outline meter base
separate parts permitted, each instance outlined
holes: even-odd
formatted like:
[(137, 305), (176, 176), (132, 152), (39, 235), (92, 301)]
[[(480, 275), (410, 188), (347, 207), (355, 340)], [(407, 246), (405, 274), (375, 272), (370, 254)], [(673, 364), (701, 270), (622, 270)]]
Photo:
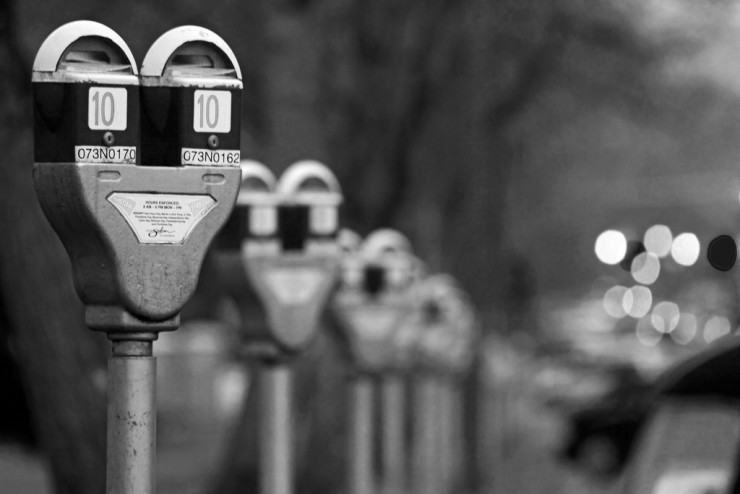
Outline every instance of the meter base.
[(156, 339), (159, 332), (176, 330), (180, 323), (179, 313), (171, 318), (159, 321), (154, 321), (142, 319), (120, 307), (110, 306), (87, 306), (85, 312), (85, 323), (92, 330), (108, 333), (109, 338), (113, 340), (125, 339), (134, 340), (151, 340)]

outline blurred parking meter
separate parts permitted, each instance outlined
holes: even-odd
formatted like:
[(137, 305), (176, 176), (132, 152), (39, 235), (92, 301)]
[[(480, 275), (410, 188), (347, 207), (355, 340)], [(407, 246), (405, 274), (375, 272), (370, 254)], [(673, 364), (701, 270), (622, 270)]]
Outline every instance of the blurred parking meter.
[(247, 276), (246, 261), (242, 248), (247, 249), (252, 253), (263, 251), (267, 253), (279, 251), (278, 239), (276, 179), (272, 172), (263, 164), (253, 160), (242, 160), (240, 165), (242, 173), (241, 185), (234, 210), (215, 240), (214, 259), (223, 285), (239, 311), (242, 328), (240, 334), (250, 343), (242, 349), (250, 356), (269, 358), (276, 354), (276, 350), (271, 342), (269, 330), (265, 327), (257, 328), (255, 326), (262, 323), (263, 316), (260, 302)]
[[(342, 264), (342, 284), (334, 298), (333, 308), (341, 327), (353, 368), (352, 381), (350, 391), (351, 407), (348, 482), (347, 491), (352, 494), (367, 494), (374, 492), (373, 465), (373, 453), (374, 381), (378, 381), (383, 394), (382, 425), (382, 464), (384, 491), (397, 494), (405, 489), (403, 382), (400, 373), (407, 359), (399, 358), (399, 351), (394, 339), (396, 332), (415, 309), (413, 291), (419, 263), (412, 255), (409, 241), (397, 231), (384, 229), (371, 233), (363, 244), (346, 249)], [(359, 244), (359, 239), (350, 238), (350, 243)]]
[(292, 492), (292, 428), (291, 399), (292, 376), (289, 364), (291, 359), (300, 354), (317, 334), (320, 315), (335, 284), (339, 261), (338, 232), (338, 208), (342, 200), (339, 184), (328, 168), (318, 162), (304, 161), (290, 166), (276, 183), (269, 170), (254, 161), (242, 164), (243, 178), (236, 211), (219, 240), (219, 263), (224, 277), (244, 316), (248, 321), (252, 294), (256, 294), (266, 314), (267, 325), (242, 325), (242, 335), (249, 354), (259, 359), (260, 445), (261, 471), (260, 491), (265, 494), (288, 494)]
[[(155, 362), (151, 346), (159, 332), (177, 330), (180, 311), (194, 291), (203, 257), (212, 238), (229, 216), (238, 191), (239, 167), (224, 163), (199, 163), (207, 166), (187, 166), (148, 157), (139, 150), (140, 84), (157, 86), (156, 80), (140, 78), (129, 48), (115, 32), (96, 22), (78, 21), (61, 26), (46, 39), (39, 50), (33, 68), (35, 159), (33, 175), (40, 205), (70, 255), (77, 292), (85, 305), (85, 323), (93, 330), (105, 332), (112, 343), (108, 380), (108, 425), (107, 494), (149, 494), (154, 492), (155, 408)], [(198, 43), (204, 56), (226, 59), (232, 71), (222, 75), (234, 89), (241, 88), (239, 69), (229, 48), (214, 34), (202, 28), (179, 28), (164, 35), (153, 45), (143, 64), (142, 73), (152, 73), (147, 61), (160, 60), (162, 86), (171, 83), (175, 67), (187, 71), (188, 63), (179, 64), (178, 53)], [(179, 130), (192, 123), (192, 108), (198, 101), (178, 100), (171, 105), (180, 107), (169, 115), (161, 138), (179, 144)], [(181, 87), (203, 85), (205, 73), (180, 82)], [(238, 98), (233, 99), (228, 111), (239, 115)], [(151, 112), (144, 99), (141, 110), (145, 114)], [(190, 122), (179, 121), (189, 114)]]
[(471, 363), (474, 328), (471, 306), (464, 302), (464, 296), (453, 279), (446, 275), (436, 275), (425, 278), (419, 291), (421, 309), (415, 322), (419, 333), (416, 362), (417, 370), (414, 389), (414, 409), (415, 423), (413, 451), (412, 479), (413, 493), (449, 493), (458, 485), (460, 469), (459, 462), (460, 458), (462, 425), (457, 423), (461, 418), (461, 412), (456, 408), (461, 402), (458, 377)]

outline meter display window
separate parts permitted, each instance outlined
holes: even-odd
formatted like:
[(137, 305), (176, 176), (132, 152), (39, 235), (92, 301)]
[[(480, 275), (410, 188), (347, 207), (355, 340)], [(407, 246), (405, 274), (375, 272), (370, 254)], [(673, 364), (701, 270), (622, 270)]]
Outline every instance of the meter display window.
[(659, 409), (648, 426), (640, 448), (634, 459), (632, 477), (623, 493), (638, 494), (729, 494), (736, 477), (735, 469), (740, 439), (740, 407), (737, 403), (724, 401), (688, 402), (677, 401), (666, 404)]

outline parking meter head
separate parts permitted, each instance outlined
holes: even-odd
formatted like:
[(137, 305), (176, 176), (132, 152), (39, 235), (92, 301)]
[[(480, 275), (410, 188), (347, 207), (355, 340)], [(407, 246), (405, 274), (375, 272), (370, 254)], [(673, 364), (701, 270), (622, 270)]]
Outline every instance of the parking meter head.
[(240, 161), (240, 143), (242, 75), (234, 53), (222, 38), (208, 29), (196, 26), (181, 26), (165, 33), (155, 41), (145, 56), (141, 69), (142, 127), (142, 164), (150, 166), (179, 166), (186, 165), (209, 166), (238, 166)]
[(86, 162), (136, 164), (139, 144), (139, 97), (137, 68), (130, 50), (121, 37), (108, 27), (93, 21), (76, 21), (64, 25), (52, 32), (41, 45), (34, 62), (32, 75), (34, 115), (34, 162), (39, 163), (69, 163)]
[(300, 161), (288, 167), (279, 180), (277, 187), (277, 193), (280, 198), (280, 203), (278, 217), (282, 247), (283, 251), (294, 251), (311, 250), (329, 242), (335, 247), (339, 227), (338, 208), (342, 201), (341, 189), (335, 175), (324, 165), (315, 161)]
[(338, 230), (338, 208), (342, 198), (338, 182), (328, 168), (317, 162), (308, 161), (297, 163), (289, 167), (277, 181), (275, 197), (277, 208), (277, 240), (273, 249), (250, 249), (250, 243), (243, 244), (242, 248), (247, 274), (262, 302), (269, 322), (269, 335), (253, 333), (254, 341), (269, 339), (281, 354), (290, 355), (298, 353), (306, 347), (316, 333), (320, 316), (336, 283), (341, 256), (337, 240)]
[(277, 221), (276, 198), (275, 194), (276, 178), (266, 166), (259, 162), (251, 160), (243, 160), (240, 164), (241, 174), (241, 183), (236, 204), (229, 219), (217, 237), (217, 250), (221, 252), (225, 251), (240, 253), (244, 242), (251, 240), (256, 241), (272, 240), (276, 238), (277, 230)]
[(206, 249), (215, 234), (225, 221), (236, 199), (239, 173), (238, 166), (169, 168), (132, 166), (139, 163), (139, 77), (129, 49), (113, 31), (97, 23), (85, 21), (65, 25), (53, 33), (42, 46), (34, 64), (35, 139), (37, 143), (34, 182), (41, 207), (69, 254), (77, 291), (86, 307), (86, 323), (93, 329), (106, 331), (112, 339), (123, 333), (154, 336), (157, 332), (177, 329), (180, 310), (193, 293)]
[(368, 257), (377, 258), (389, 254), (411, 254), (412, 250), (411, 242), (401, 232), (391, 229), (381, 229), (373, 232), (366, 238), (363, 244), (363, 250)]

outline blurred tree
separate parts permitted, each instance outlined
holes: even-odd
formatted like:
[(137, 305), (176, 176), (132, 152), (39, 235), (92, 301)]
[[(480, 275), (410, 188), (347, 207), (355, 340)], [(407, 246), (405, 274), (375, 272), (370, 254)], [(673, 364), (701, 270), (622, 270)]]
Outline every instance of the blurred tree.
[(11, 327), (12, 343), (21, 366), (40, 445), (47, 456), (54, 479), (55, 492), (62, 494), (98, 494), (104, 490), (105, 466), (105, 399), (101, 381), (105, 360), (99, 343), (83, 325), (80, 301), (73, 292), (69, 263), (60, 243), (41, 214), (31, 180), (32, 154), (30, 116), (30, 67), (21, 44), (13, 2), (7, 0), (0, 3), (0, 110), (4, 124), (0, 132), (0, 147), (6, 154), (0, 181), (0, 228), (3, 232), (3, 245), (0, 251), (0, 289)]

